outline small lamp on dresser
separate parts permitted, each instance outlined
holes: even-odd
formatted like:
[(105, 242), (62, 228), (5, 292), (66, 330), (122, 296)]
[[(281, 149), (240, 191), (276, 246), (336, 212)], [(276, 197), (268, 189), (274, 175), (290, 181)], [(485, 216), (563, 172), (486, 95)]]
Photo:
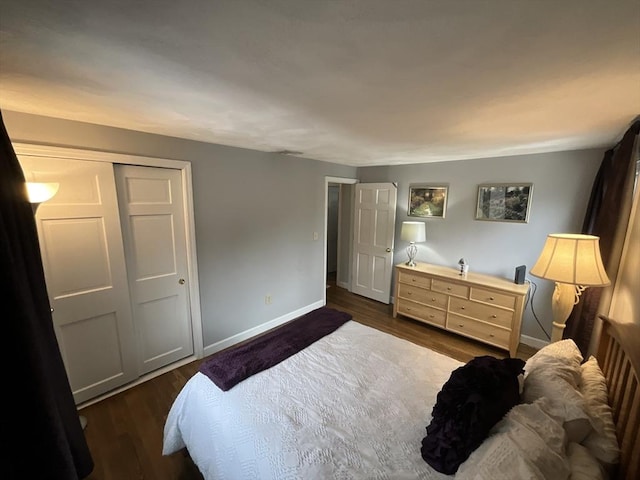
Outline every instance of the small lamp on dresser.
[(416, 243), (426, 242), (426, 230), (424, 222), (408, 221), (402, 222), (401, 235), (401, 239), (410, 243), (406, 250), (407, 251), (408, 259), (406, 265), (412, 267), (417, 265), (414, 260), (417, 254), (417, 248)]
[(572, 234), (549, 234), (542, 251), (536, 263), (531, 270), (531, 274), (540, 278), (556, 281), (552, 301), (553, 326), (551, 338), (552, 343), (562, 339), (565, 324), (573, 308), (579, 301), (579, 297), (587, 287), (601, 287), (609, 285), (610, 281), (603, 266), (599, 246), (599, 237), (590, 235)]

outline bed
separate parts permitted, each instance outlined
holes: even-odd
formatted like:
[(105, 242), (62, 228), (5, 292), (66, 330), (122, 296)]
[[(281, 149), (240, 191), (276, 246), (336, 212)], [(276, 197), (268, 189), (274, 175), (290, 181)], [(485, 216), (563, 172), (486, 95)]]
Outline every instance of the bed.
[[(225, 391), (199, 371), (186, 384), (174, 402), (165, 423), (163, 455), (171, 455), (185, 448), (205, 479), (431, 479), (454, 478), (436, 470), (421, 457), (421, 445), (441, 391), (465, 365), (456, 360), (351, 320), (278, 364), (253, 375)], [(527, 362), (521, 384), (522, 401), (494, 426), (487, 438), (455, 472), (456, 479), (546, 478), (638, 478), (638, 455), (633, 453), (633, 446), (639, 444), (638, 431), (639, 391), (637, 386), (638, 350), (628, 351), (629, 331), (607, 319), (598, 356), (584, 361), (566, 340), (544, 349)], [(550, 374), (567, 384), (567, 395), (554, 403), (546, 397), (556, 395), (558, 383), (545, 384)], [(593, 392), (581, 392), (585, 367), (591, 367)], [(576, 413), (574, 393), (578, 391), (584, 408)], [(605, 376), (609, 391), (603, 391)], [(597, 405), (589, 411), (588, 402)]]

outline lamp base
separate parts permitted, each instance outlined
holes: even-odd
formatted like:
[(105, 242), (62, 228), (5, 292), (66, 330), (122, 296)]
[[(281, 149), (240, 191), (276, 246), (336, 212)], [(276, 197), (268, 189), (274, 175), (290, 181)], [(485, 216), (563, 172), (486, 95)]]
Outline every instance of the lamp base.
[(410, 242), (410, 243), (406, 250), (407, 254), (409, 258), (405, 265), (412, 267), (414, 267), (417, 265), (414, 261), (415, 257), (417, 253), (417, 247), (414, 242)]
[(551, 337), (550, 341), (551, 343), (559, 341), (563, 339), (563, 333), (566, 326), (564, 323), (558, 323), (554, 321), (552, 323), (552, 330)]
[(551, 342), (554, 342), (562, 340), (566, 322), (574, 306), (579, 302), (579, 297), (586, 287), (570, 284), (556, 282), (552, 300), (552, 312), (553, 316)]

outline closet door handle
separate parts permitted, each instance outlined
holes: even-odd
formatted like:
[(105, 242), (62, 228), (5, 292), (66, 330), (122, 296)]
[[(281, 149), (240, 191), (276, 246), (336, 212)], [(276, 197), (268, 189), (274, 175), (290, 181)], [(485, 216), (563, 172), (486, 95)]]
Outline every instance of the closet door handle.
[(178, 281), (179, 284), (182, 285), (186, 282), (185, 281), (183, 278), (180, 278)]

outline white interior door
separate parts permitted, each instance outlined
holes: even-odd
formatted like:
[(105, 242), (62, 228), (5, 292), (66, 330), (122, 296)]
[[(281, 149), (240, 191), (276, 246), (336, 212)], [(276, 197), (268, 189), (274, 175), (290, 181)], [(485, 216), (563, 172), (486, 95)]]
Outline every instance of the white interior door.
[(391, 286), (397, 193), (395, 185), (388, 183), (355, 184), (354, 224), (353, 267), (352, 292), (387, 304), (390, 302)]
[(59, 182), (59, 190), (53, 198), (39, 206), (36, 217), (47, 287), (53, 314), (54, 327), (76, 403), (80, 403), (127, 383), (137, 377), (135, 346), (125, 263), (113, 170), (110, 163), (25, 156), (21, 155), (19, 159), (28, 181)]
[(140, 374), (144, 374), (193, 354), (193, 342), (188, 291), (187, 260), (185, 226), (181, 171), (172, 169), (121, 165), (115, 165), (116, 178), (129, 280), (138, 349), (138, 367)]

